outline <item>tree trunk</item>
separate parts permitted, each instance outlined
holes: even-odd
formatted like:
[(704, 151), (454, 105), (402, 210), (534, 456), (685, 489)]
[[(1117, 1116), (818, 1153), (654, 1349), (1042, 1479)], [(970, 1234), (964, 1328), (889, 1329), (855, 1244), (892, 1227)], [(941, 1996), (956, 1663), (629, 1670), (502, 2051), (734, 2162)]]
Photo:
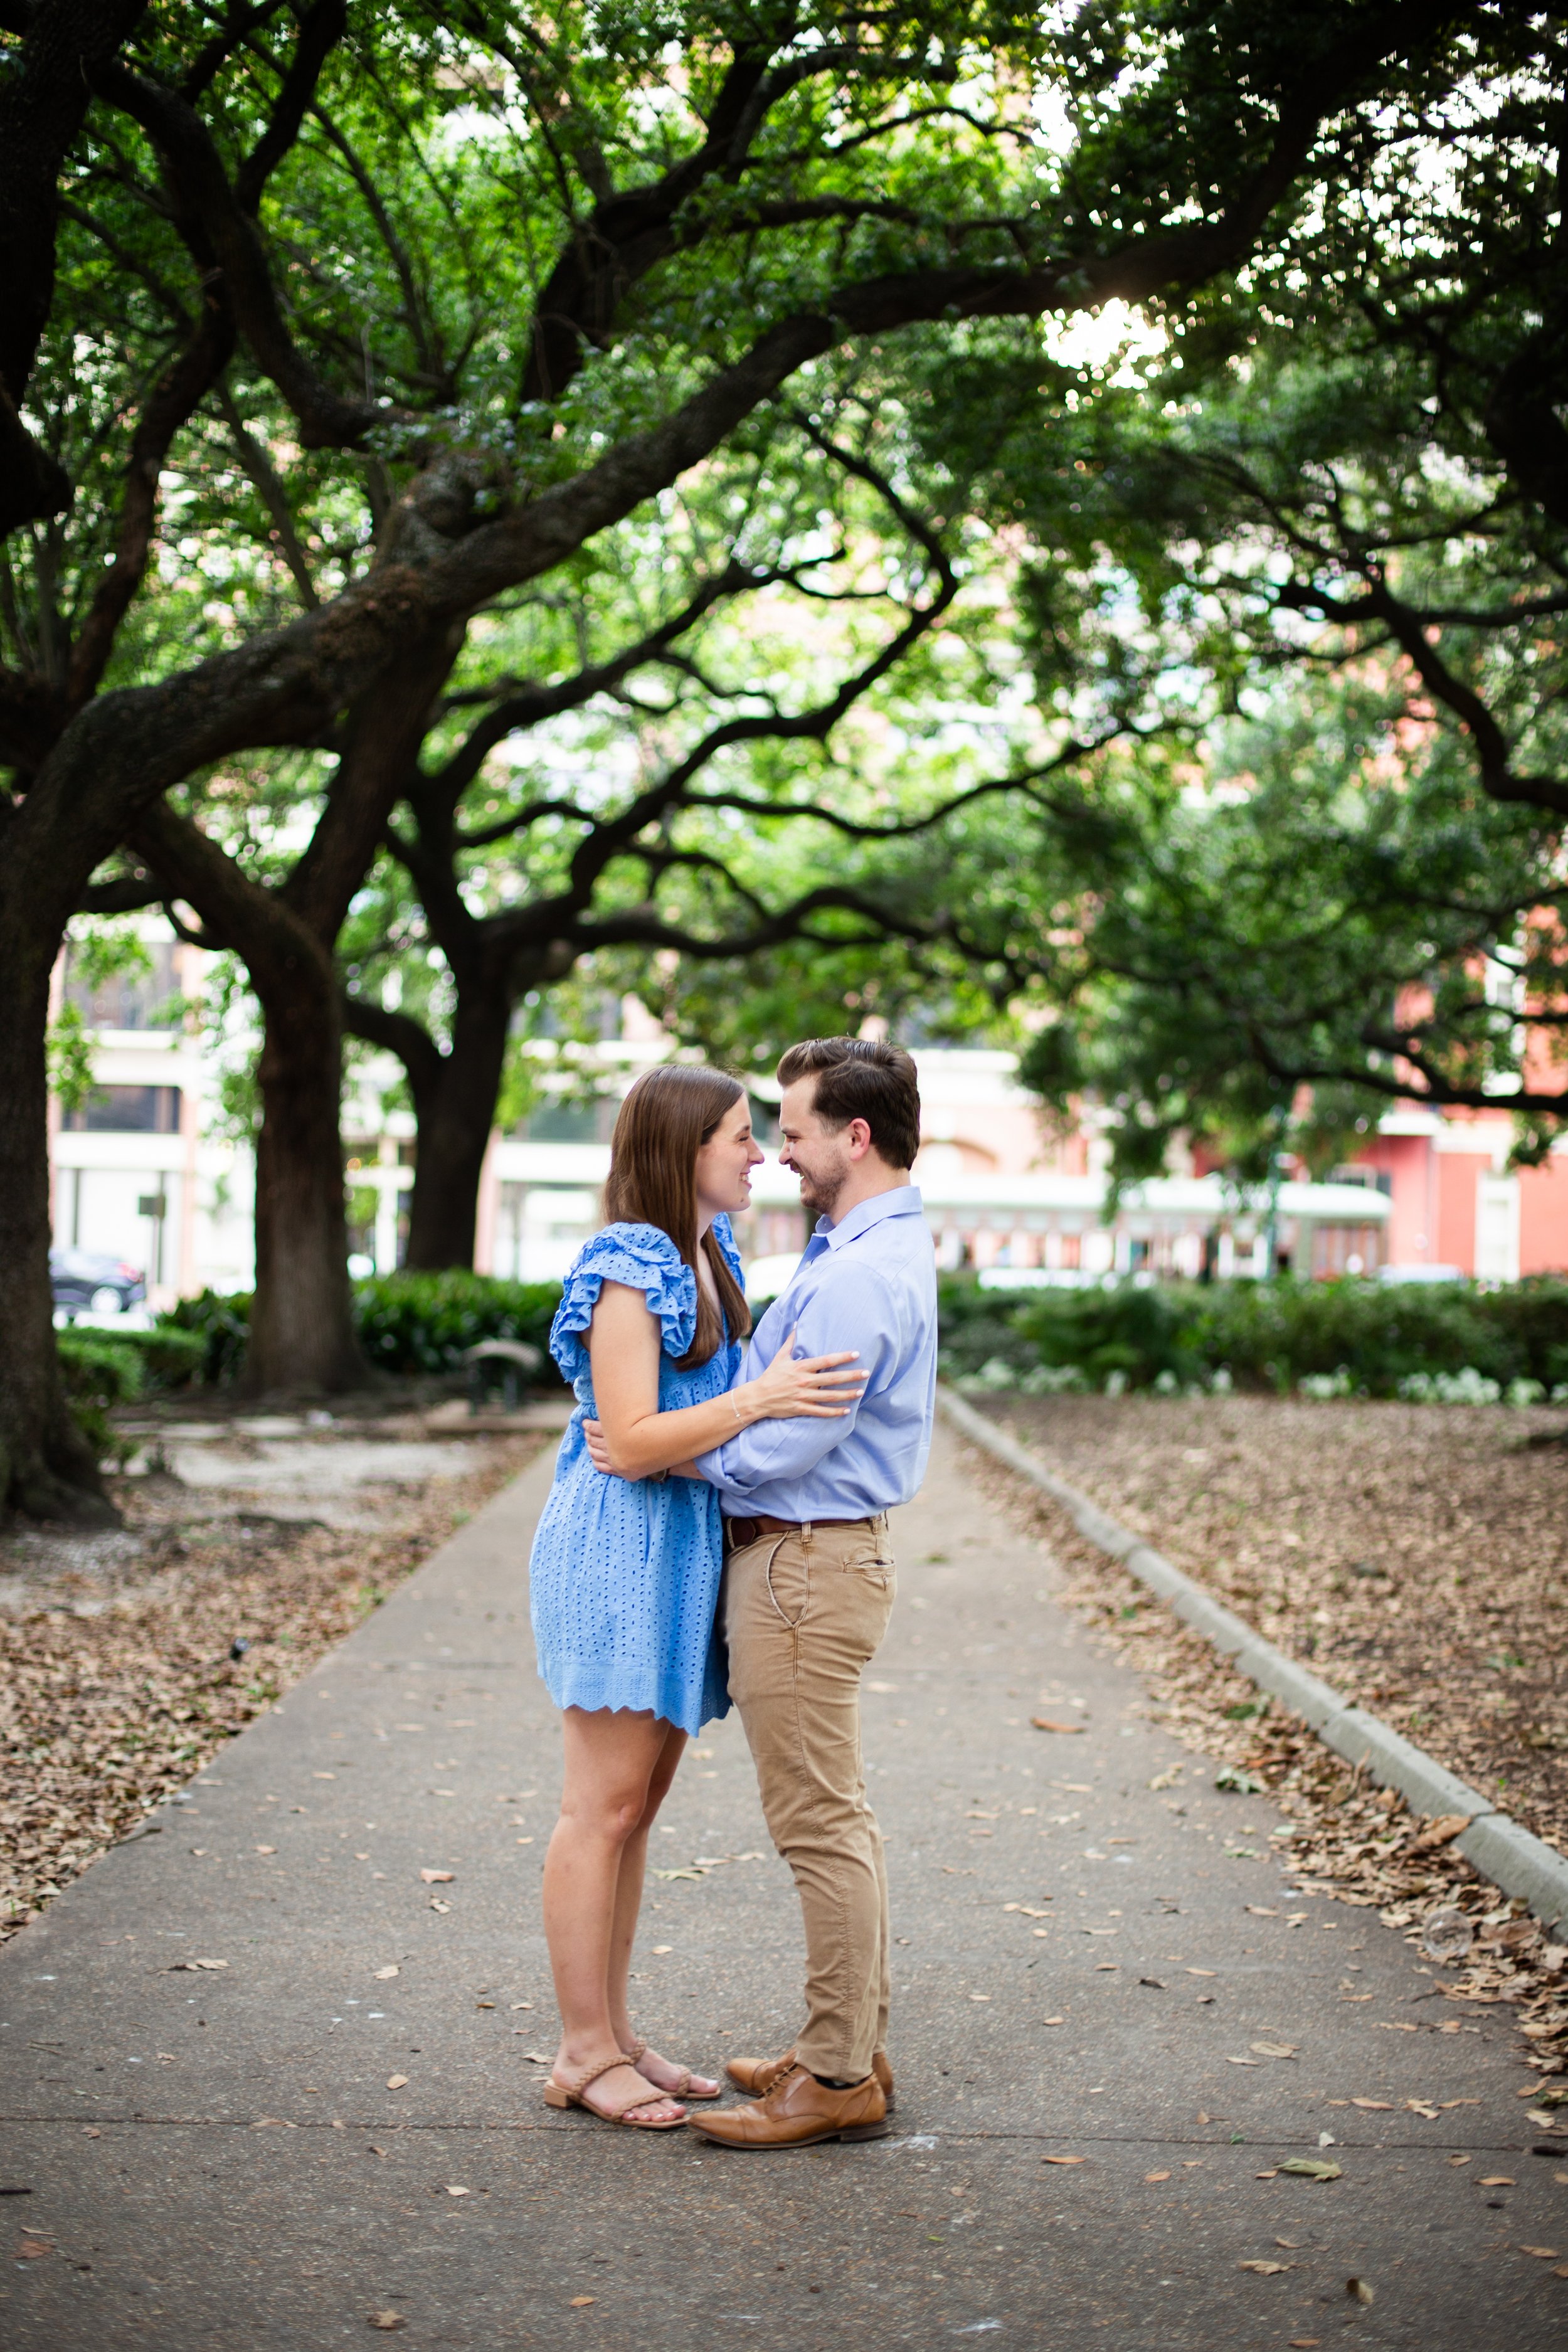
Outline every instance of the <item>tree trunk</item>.
[(94, 1454), (66, 1406), (54, 1341), (49, 1273), (49, 1192), (46, 1047), (49, 980), (58, 938), (25, 922), (21, 908), (0, 902), (0, 1517), (17, 1510), (37, 1517), (113, 1525), (117, 1516), (102, 1490)]
[(263, 1001), (267, 1025), (258, 1075), (264, 1114), (257, 1144), (255, 1229), (257, 1280), (246, 1369), (246, 1386), (257, 1393), (284, 1389), (331, 1393), (368, 1385), (371, 1374), (353, 1333), (340, 1128), (342, 1034), (334, 973), (325, 950), (308, 956), (301, 942), (282, 970), (270, 971)]
[(502, 1076), (510, 1015), (510, 994), (475, 1002), (459, 992), (450, 1049), (441, 1058), (438, 1076), (416, 1094), (417, 1147), (406, 1264), (413, 1270), (473, 1266), (479, 1186)]

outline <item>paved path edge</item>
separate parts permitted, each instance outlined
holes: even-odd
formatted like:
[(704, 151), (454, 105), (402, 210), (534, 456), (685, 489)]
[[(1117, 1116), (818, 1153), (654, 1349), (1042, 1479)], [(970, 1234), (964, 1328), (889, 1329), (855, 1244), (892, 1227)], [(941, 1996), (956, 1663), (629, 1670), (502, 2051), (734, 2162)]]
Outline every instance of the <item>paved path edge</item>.
[(1062, 1505), (1081, 1534), (1152, 1591), (1258, 1687), (1284, 1702), (1329, 1747), (1429, 1817), (1468, 1815), (1469, 1826), (1456, 1841), (1457, 1850), (1507, 1895), (1521, 1897), (1548, 1929), (1568, 1917), (1568, 1861), (1409, 1740), (1294, 1661), (1212, 1597), (1198, 1582), (1128, 1529), (945, 1385), (940, 1385), (937, 1407), (955, 1429)]

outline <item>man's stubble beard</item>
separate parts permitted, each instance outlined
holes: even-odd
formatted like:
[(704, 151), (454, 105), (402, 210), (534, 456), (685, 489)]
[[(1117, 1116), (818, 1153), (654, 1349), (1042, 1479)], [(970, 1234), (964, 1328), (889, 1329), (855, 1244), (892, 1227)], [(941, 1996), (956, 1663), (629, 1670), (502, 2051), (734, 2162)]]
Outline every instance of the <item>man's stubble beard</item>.
[(815, 1216), (835, 1217), (837, 1204), (849, 1179), (850, 1166), (846, 1160), (837, 1167), (809, 1175), (801, 1171), (801, 1200), (803, 1207)]

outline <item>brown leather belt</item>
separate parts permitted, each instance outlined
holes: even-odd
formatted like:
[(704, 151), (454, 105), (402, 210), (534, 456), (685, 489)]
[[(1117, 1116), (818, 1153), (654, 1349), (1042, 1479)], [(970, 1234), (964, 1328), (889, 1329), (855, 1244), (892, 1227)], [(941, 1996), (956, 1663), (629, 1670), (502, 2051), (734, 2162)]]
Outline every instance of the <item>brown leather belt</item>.
[(816, 1520), (805, 1523), (791, 1522), (770, 1517), (726, 1517), (724, 1521), (724, 1545), (727, 1551), (746, 1547), (771, 1536), (784, 1537), (798, 1533), (803, 1524), (814, 1528), (873, 1527), (874, 1521), (868, 1517)]

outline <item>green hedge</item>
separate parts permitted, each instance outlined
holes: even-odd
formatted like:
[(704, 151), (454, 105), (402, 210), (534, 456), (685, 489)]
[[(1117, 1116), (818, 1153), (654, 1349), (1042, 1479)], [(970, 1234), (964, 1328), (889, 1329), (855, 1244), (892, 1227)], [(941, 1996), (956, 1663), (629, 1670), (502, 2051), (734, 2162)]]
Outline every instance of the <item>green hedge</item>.
[(537, 1346), (542, 1360), (540, 1385), (557, 1386), (560, 1379), (548, 1354), (548, 1335), (563, 1291), (559, 1282), (525, 1284), (455, 1270), (437, 1273), (402, 1273), (371, 1278), (355, 1286), (354, 1309), (358, 1336), (372, 1363), (391, 1374), (439, 1373), (454, 1370), (464, 1351), (483, 1339), (513, 1339)]
[(242, 1367), (248, 1338), (251, 1294), (223, 1295), (207, 1288), (195, 1297), (183, 1299), (159, 1318), (157, 1328), (187, 1334), (199, 1343), (202, 1352), (199, 1378), (205, 1385), (218, 1386), (235, 1379)]
[(1440, 1394), (1466, 1372), (1465, 1397), (1481, 1399), (1493, 1391), (1527, 1402), (1523, 1383), (1548, 1394), (1568, 1383), (1568, 1280), (1545, 1276), (1496, 1290), (1468, 1284), (1387, 1286), (1367, 1281), (1150, 1285), (1009, 1294), (980, 1289), (972, 1277), (942, 1284), (942, 1366), (948, 1377), (980, 1388), (1024, 1387), (1039, 1394), (1061, 1388), (1183, 1390), (1229, 1386), (1322, 1394)]
[[(543, 1361), (538, 1383), (554, 1387), (558, 1377), (548, 1355), (548, 1334), (561, 1295), (560, 1283), (522, 1284), (457, 1270), (432, 1273), (396, 1273), (355, 1284), (353, 1311), (360, 1341), (374, 1368), (396, 1375), (439, 1374), (453, 1370), (466, 1349), (483, 1339), (518, 1339), (538, 1346)], [(225, 1297), (208, 1290), (179, 1304), (160, 1320), (160, 1328), (174, 1328), (198, 1339), (203, 1350), (201, 1378), (214, 1386), (236, 1378), (243, 1367), (251, 1301), (247, 1294)]]
[[(1014, 1293), (981, 1289), (972, 1276), (944, 1277), (939, 1286), (942, 1373), (965, 1386), (1027, 1391), (1237, 1388), (1311, 1394), (1414, 1395), (1468, 1402), (1568, 1388), (1568, 1280), (1543, 1276), (1496, 1290), (1468, 1284), (1386, 1286), (1368, 1281), (1140, 1285)], [(485, 1338), (517, 1338), (541, 1349), (542, 1385), (556, 1384), (546, 1345), (561, 1285), (524, 1284), (454, 1271), (379, 1276), (354, 1286), (355, 1326), (371, 1363), (394, 1376), (451, 1372), (466, 1349)], [(244, 1362), (250, 1298), (208, 1293), (181, 1302), (148, 1333), (60, 1333), (59, 1345), (74, 1407), (107, 1433), (106, 1412), (152, 1386), (195, 1378), (212, 1385), (234, 1379)]]
[(113, 1408), (131, 1402), (153, 1389), (181, 1387), (198, 1373), (203, 1352), (200, 1341), (184, 1331), (162, 1328), (114, 1332), (95, 1328), (85, 1331), (64, 1328), (57, 1334), (57, 1351), (68, 1402), (79, 1426), (103, 1459), (128, 1450), (110, 1427), (109, 1415)]

